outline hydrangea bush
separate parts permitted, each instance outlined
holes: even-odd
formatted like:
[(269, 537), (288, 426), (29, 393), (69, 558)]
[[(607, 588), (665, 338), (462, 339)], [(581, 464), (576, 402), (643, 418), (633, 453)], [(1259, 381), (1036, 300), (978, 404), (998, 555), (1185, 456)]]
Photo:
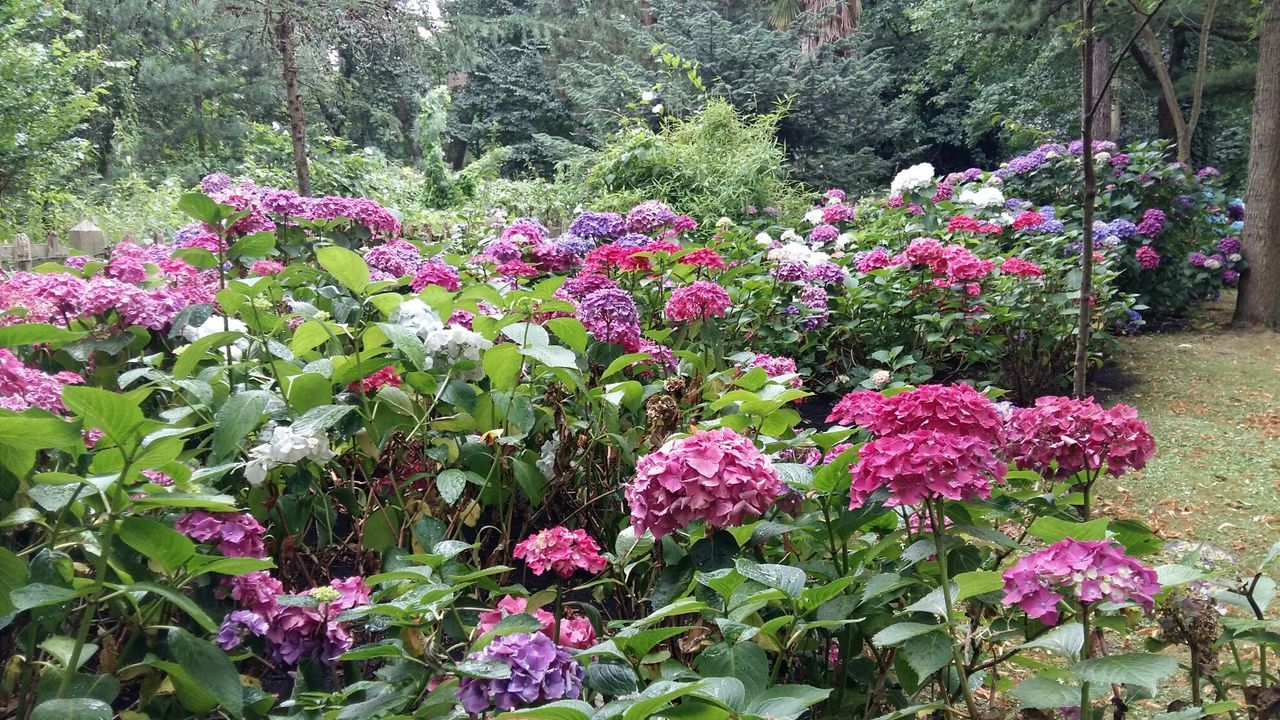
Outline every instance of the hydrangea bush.
[[(1156, 442), (1132, 408), (1038, 394), (1063, 372), (1053, 355), (1070, 342), (1079, 279), (1068, 207), (1008, 208), (981, 171), (939, 183), (931, 168), (915, 167), (895, 184), (904, 195), (856, 202), (833, 190), (810, 210), (805, 233), (730, 221), (690, 218), (654, 200), (617, 214), (586, 211), (552, 228), (531, 217), (502, 218), (484, 232), (443, 242), (404, 230), (392, 212), (367, 199), (311, 198), (212, 175), (179, 206), (193, 220), (163, 243), (115, 245), (106, 258), (77, 258), (0, 280), (0, 523), (0, 641), (16, 717), (476, 717), (589, 719), (969, 716), (1060, 710), (1098, 719), (1108, 704), (1139, 703), (1178, 670), (1177, 655), (1138, 651), (1127, 629), (1151, 628), (1152, 648), (1189, 646), (1195, 716), (1234, 711), (1271, 678), (1265, 568), (1244, 577), (1237, 564), (1204, 567), (1195, 551), (1156, 568), (1160, 540), (1138, 522), (1095, 517), (1095, 496), (1151, 459)], [(1124, 262), (1102, 249), (1095, 288), (1102, 331), (1135, 309)], [(1173, 215), (1132, 218), (1135, 235), (1169, 234)], [(1231, 672), (1213, 670), (1214, 650), (1237, 650)]]

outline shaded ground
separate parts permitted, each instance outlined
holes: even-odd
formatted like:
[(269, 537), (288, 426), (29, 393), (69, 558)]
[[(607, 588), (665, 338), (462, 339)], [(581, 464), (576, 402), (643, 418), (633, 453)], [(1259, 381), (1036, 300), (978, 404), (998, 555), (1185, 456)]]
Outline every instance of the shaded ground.
[(1127, 339), (1113, 365), (1099, 374), (1096, 393), (1106, 404), (1125, 402), (1135, 406), (1149, 424), (1157, 440), (1158, 455), (1143, 472), (1103, 483), (1102, 496), (1118, 513), (1141, 518), (1166, 537), (1205, 541), (1255, 562), (1280, 536), (1280, 333), (1235, 331), (1225, 328), (1231, 307), (1225, 303), (1211, 307), (1187, 329), (1147, 334)]

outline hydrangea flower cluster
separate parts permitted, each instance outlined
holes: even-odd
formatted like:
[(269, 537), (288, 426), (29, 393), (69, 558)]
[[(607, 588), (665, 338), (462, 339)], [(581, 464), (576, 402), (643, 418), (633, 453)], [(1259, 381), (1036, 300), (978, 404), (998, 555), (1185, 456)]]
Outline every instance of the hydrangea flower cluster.
[(714, 317), (722, 317), (731, 305), (731, 301), (727, 292), (717, 284), (708, 280), (699, 280), (690, 285), (674, 290), (664, 309), (664, 315), (669, 321), (678, 322), (702, 320)]
[(1125, 554), (1122, 548), (1109, 541), (1079, 541), (1068, 538), (1021, 558), (1004, 573), (1004, 605), (1018, 605), (1028, 616), (1054, 626), (1060, 618), (1058, 606), (1068, 594), (1084, 604), (1106, 600), (1113, 603), (1136, 602), (1149, 611), (1153, 608), (1153, 597), (1160, 589), (1156, 573)]
[(528, 598), (507, 595), (498, 601), (495, 608), (480, 613), (475, 634), (482, 635), (493, 629), (504, 617), (526, 613), (532, 615), (541, 625), (540, 633), (557, 642), (560, 646), (582, 650), (592, 647), (596, 642), (595, 628), (587, 617), (574, 614), (563, 617), (560, 623), (559, 640), (555, 638), (555, 617), (549, 612), (541, 608), (528, 608)]
[(383, 387), (399, 388), (402, 384), (402, 379), (393, 366), (388, 366), (374, 372), (362, 379), (349, 384), (348, 389), (353, 392), (372, 393)]
[(175, 524), (175, 530), (198, 542), (214, 544), (224, 556), (235, 557), (266, 558), (265, 546), (263, 541), (265, 530), (251, 514), (234, 512), (219, 512), (213, 513), (201, 510), (195, 510), (182, 516)]
[(631, 524), (638, 534), (648, 531), (660, 538), (696, 520), (703, 520), (710, 526), (722, 528), (736, 526), (767, 511), (783, 491), (784, 485), (773, 463), (747, 439), (727, 427), (669, 440), (660, 448), (644, 456), (637, 462), (635, 479), (625, 488), (625, 496), (631, 511)]
[(1161, 260), (1159, 253), (1150, 245), (1141, 245), (1135, 252), (1135, 258), (1143, 270), (1151, 270), (1159, 267)]
[(1014, 409), (1007, 425), (1007, 455), (1021, 468), (1035, 471), (1046, 477), (1065, 478), (1083, 471), (1094, 473), (1104, 469), (1114, 477), (1144, 467), (1155, 452), (1154, 440), (1145, 422), (1141, 421), (1132, 407), (1120, 403), (1106, 410), (1092, 398), (1077, 400), (1069, 397), (1050, 396), (1039, 398), (1033, 407)]
[(649, 234), (657, 232), (676, 221), (678, 215), (665, 204), (656, 200), (647, 200), (631, 208), (626, 217), (626, 224), (628, 231), (635, 233)]
[(929, 186), (933, 183), (935, 172), (934, 167), (929, 163), (920, 163), (900, 171), (894, 178), (891, 184), (891, 194), (899, 195)]
[(83, 383), (84, 379), (77, 373), (62, 371), (50, 375), (38, 369), (26, 365), (7, 349), (0, 349), (0, 408), (20, 412), (34, 407), (56, 413), (65, 411), (61, 397), (63, 386)]
[(1000, 268), (1002, 273), (1008, 275), (1014, 275), (1029, 278), (1041, 278), (1044, 274), (1040, 266), (1034, 263), (1018, 257), (1011, 257), (1004, 260)]
[(626, 233), (627, 221), (619, 213), (585, 211), (578, 214), (571, 223), (569, 227), (569, 233), (576, 237), (583, 238), (598, 242), (606, 242), (614, 240)]
[(603, 571), (608, 562), (601, 554), (599, 545), (584, 529), (569, 530), (561, 525), (533, 534), (514, 547), (513, 556), (524, 561), (535, 575), (540, 575), (549, 570), (554, 570), (561, 578), (569, 578), (578, 568), (593, 574)]
[(1155, 237), (1163, 231), (1166, 221), (1166, 214), (1162, 210), (1155, 208), (1150, 208), (1145, 210), (1140, 222), (1136, 225), (1136, 232), (1147, 237)]
[(270, 469), (278, 465), (297, 463), (305, 460), (324, 462), (334, 457), (327, 435), (319, 429), (310, 434), (297, 432), (292, 426), (276, 426), (265, 434), (266, 441), (250, 449), (248, 462), (244, 471), (246, 480), (253, 485), (259, 485), (264, 481)]
[(615, 287), (605, 287), (591, 292), (581, 299), (578, 306), (579, 318), (587, 329), (597, 340), (617, 344), (629, 349), (636, 347), (640, 339), (639, 316), (634, 300), (628, 293)]
[(739, 366), (739, 370), (743, 370), (757, 367), (764, 370), (768, 378), (789, 377), (787, 383), (792, 387), (800, 387), (804, 381), (798, 376), (797, 364), (794, 359), (781, 356), (773, 356), (766, 354), (755, 354), (747, 364), (746, 369)]
[(958, 500), (989, 496), (992, 481), (1002, 482), (1008, 469), (992, 451), (1003, 439), (1003, 421), (997, 408), (986, 396), (965, 385), (926, 385), (886, 398), (872, 391), (859, 391), (846, 396), (834, 409), (829, 419), (860, 424), (877, 437), (862, 447), (858, 463), (850, 468), (852, 478), (851, 507), (857, 507), (882, 486), (890, 490), (886, 505), (912, 504), (939, 497)]
[(329, 585), (316, 588), (308, 592), (316, 601), (316, 607), (280, 603), (277, 598), (286, 594), (280, 581), (265, 571), (256, 571), (229, 579), (230, 595), (243, 608), (229, 613), (223, 620), (217, 638), (218, 643), (225, 651), (240, 646), (248, 635), (264, 637), (271, 655), (289, 665), (295, 665), (304, 658), (316, 656), (330, 663), (352, 647), (353, 640), (345, 623), (333, 619), (342, 612), (369, 602), (369, 589), (362, 578), (357, 576), (334, 581)]
[(482, 650), (467, 656), (472, 660), (496, 660), (510, 667), (510, 676), (503, 678), (486, 678), (462, 677), (457, 695), (464, 710), (471, 715), (479, 715), (492, 708), (509, 711), (530, 705), (544, 703), (562, 699), (577, 699), (581, 694), (584, 672), (582, 666), (573, 659), (568, 651), (559, 647), (544, 635), (520, 633), (496, 638)]
[(415, 293), (420, 292), (429, 285), (436, 285), (450, 292), (456, 292), (461, 288), (458, 272), (451, 266), (439, 260), (433, 260), (422, 264), (414, 272), (410, 287)]
[(332, 222), (343, 221), (363, 226), (376, 236), (393, 237), (400, 233), (400, 221), (394, 214), (374, 201), (363, 197), (352, 198), (332, 196), (316, 197), (303, 197), (289, 190), (260, 186), (247, 182), (234, 185), (224, 173), (214, 173), (201, 180), (201, 189), (215, 201), (250, 213), (231, 227), (233, 234), (246, 234), (260, 230), (273, 230), (277, 225), (272, 216), (283, 223), (298, 220)]

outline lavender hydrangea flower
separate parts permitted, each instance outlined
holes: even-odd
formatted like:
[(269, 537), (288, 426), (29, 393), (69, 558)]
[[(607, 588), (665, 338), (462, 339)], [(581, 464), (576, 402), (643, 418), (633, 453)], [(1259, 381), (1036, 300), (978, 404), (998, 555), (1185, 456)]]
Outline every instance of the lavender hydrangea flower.
[(587, 294), (579, 303), (579, 318), (587, 329), (598, 339), (628, 347), (636, 345), (639, 340), (638, 310), (632, 297), (623, 290), (615, 288), (604, 288)]
[(622, 234), (612, 245), (621, 248), (632, 248), (641, 247), (649, 244), (653, 242), (652, 238), (647, 235), (634, 232)]
[(574, 236), (598, 241), (615, 239), (626, 233), (626, 222), (620, 214), (611, 212), (602, 212), (584, 211), (574, 218), (569, 227), (569, 233)]
[(1240, 240), (1236, 237), (1232, 236), (1222, 238), (1217, 245), (1219, 251), (1226, 254), (1232, 254), (1239, 253), (1241, 248)]
[(457, 695), (465, 711), (473, 715), (478, 715), (493, 707), (505, 711), (511, 711), (521, 707), (563, 699), (577, 699), (581, 694), (584, 672), (582, 666), (572, 659), (568, 651), (558, 646), (541, 633), (531, 634), (520, 633), (496, 638), (486, 648), (468, 657), (474, 660), (496, 660), (510, 666), (510, 676), (506, 678), (462, 678)]
[(668, 206), (658, 200), (646, 200), (632, 208), (627, 214), (626, 221), (628, 229), (633, 232), (644, 233), (652, 233), (674, 222), (677, 216)]

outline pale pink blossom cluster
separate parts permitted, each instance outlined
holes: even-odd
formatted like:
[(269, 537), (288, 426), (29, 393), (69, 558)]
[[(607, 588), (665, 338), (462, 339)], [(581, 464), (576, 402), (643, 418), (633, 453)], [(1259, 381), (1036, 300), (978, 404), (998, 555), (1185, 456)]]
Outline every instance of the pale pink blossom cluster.
[(635, 479), (625, 488), (625, 496), (631, 511), (631, 524), (638, 534), (648, 530), (659, 538), (696, 520), (703, 520), (710, 526), (722, 528), (736, 526), (767, 511), (783, 491), (784, 485), (776, 468), (748, 439), (727, 428), (720, 428), (668, 441), (660, 448), (644, 456), (637, 462)]
[(1153, 596), (1160, 591), (1156, 572), (1125, 554), (1124, 549), (1110, 541), (1079, 541), (1068, 538), (1019, 559), (1015, 565), (1004, 572), (1004, 605), (1018, 605), (1029, 616), (1050, 625), (1057, 624), (1060, 615), (1058, 606), (1068, 594), (1084, 604), (1105, 601), (1115, 603), (1136, 602), (1149, 611), (1153, 608)]
[(1155, 452), (1155, 441), (1145, 422), (1139, 419), (1135, 409), (1122, 403), (1105, 409), (1091, 397), (1079, 400), (1068, 397), (1046, 396), (1038, 399), (1033, 407), (1014, 409), (1007, 425), (1007, 454), (1020, 468), (1033, 470), (1046, 477), (1068, 477), (1083, 471), (1094, 473), (1104, 470), (1114, 476), (1143, 468)]
[(769, 379), (787, 376), (792, 376), (786, 381), (790, 387), (797, 388), (803, 384), (803, 380), (799, 377), (796, 360), (783, 356), (774, 356), (766, 354), (755, 354), (747, 363), (745, 367), (739, 366), (739, 371), (743, 372), (752, 368), (762, 368)]
[(560, 525), (534, 534), (515, 546), (512, 556), (524, 560), (534, 575), (541, 575), (551, 569), (563, 578), (567, 578), (580, 569), (592, 573), (599, 573), (607, 567), (607, 561), (601, 554), (599, 545), (584, 529), (570, 530)]

